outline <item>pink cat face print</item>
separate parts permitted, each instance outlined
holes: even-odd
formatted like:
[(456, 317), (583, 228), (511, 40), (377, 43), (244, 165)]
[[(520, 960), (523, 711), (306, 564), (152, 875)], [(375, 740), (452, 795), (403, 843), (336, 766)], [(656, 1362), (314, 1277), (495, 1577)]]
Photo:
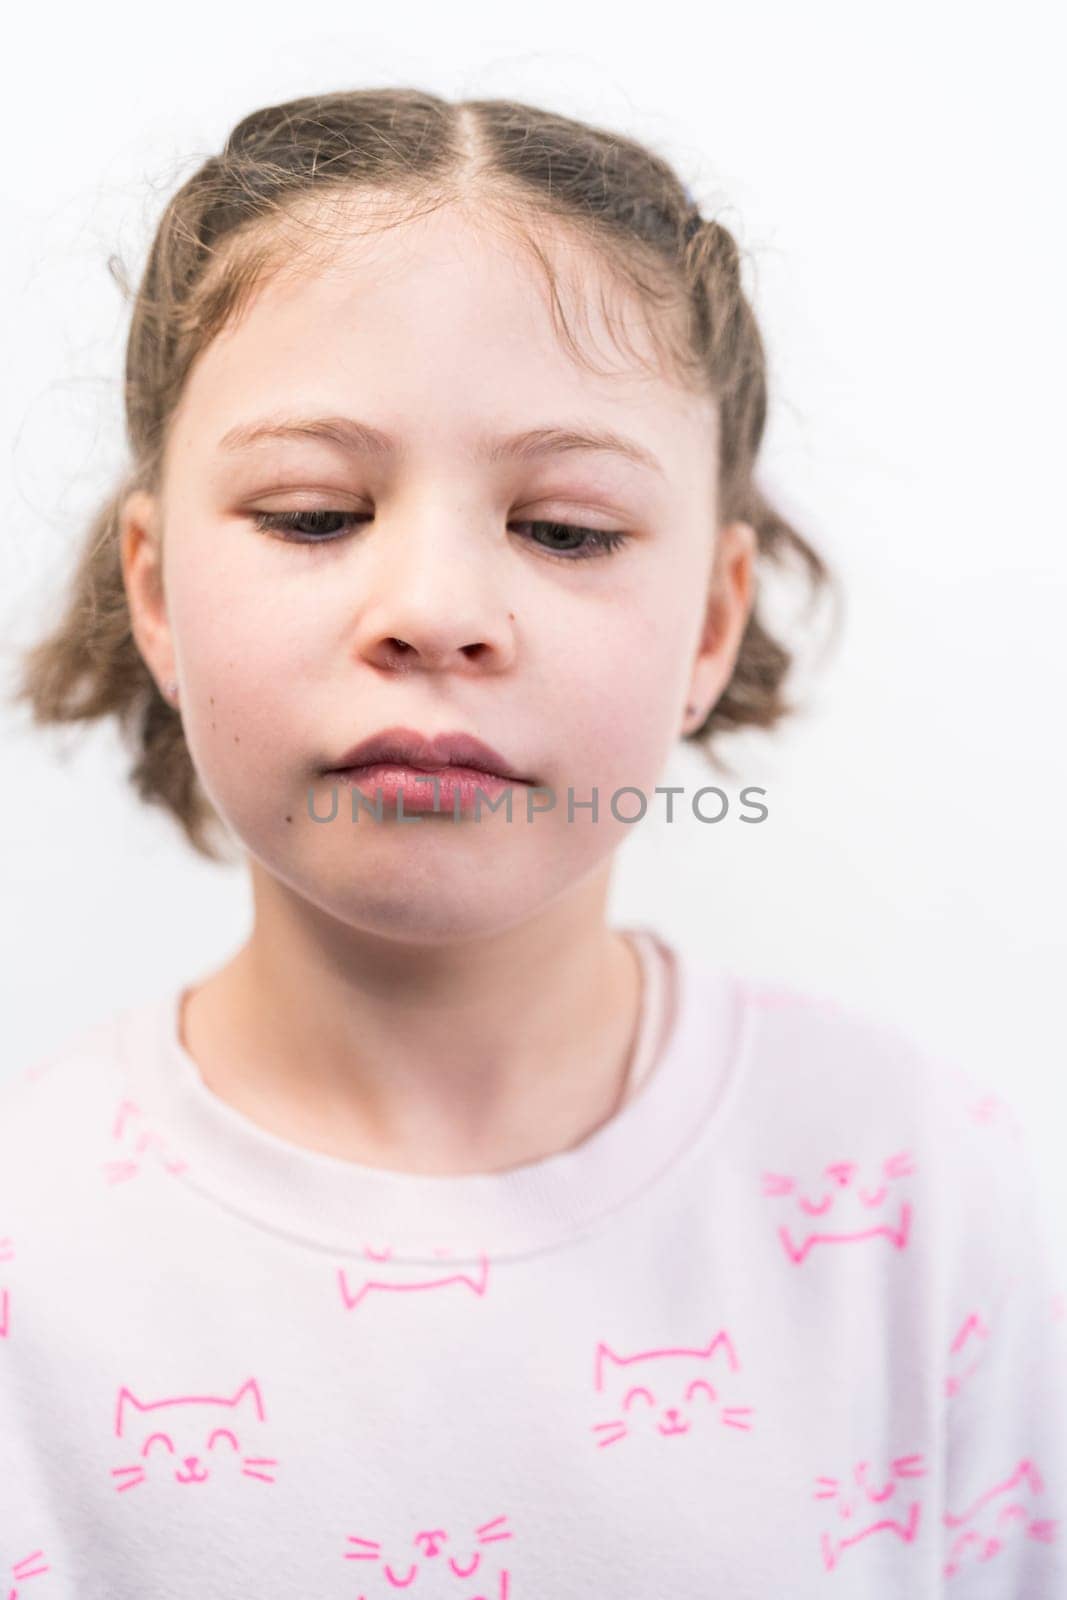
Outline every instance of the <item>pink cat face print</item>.
[(973, 1498), (970, 1504), (946, 1512), (943, 1517), (946, 1541), (945, 1578), (951, 1578), (969, 1566), (995, 1560), (1001, 1550), (1011, 1541), (1022, 1539), (1051, 1544), (1057, 1536), (1057, 1521), (1044, 1515), (1043, 1499), (1045, 1484), (1034, 1461), (1021, 1460)]
[(634, 1435), (676, 1439), (693, 1431), (719, 1426), (742, 1431), (749, 1430), (752, 1407), (732, 1403), (732, 1376), (740, 1369), (736, 1353), (728, 1335), (720, 1330), (704, 1348), (666, 1347), (619, 1355), (603, 1342), (597, 1344), (593, 1382), (610, 1410), (610, 1416), (592, 1427), (599, 1447), (615, 1444)]
[(164, 1136), (150, 1125), (140, 1107), (132, 1100), (123, 1097), (117, 1105), (111, 1128), (111, 1145), (114, 1155), (103, 1163), (103, 1173), (106, 1184), (115, 1185), (137, 1178), (144, 1170), (147, 1161), (172, 1175), (177, 1175), (187, 1170), (187, 1164), (168, 1144)]
[(820, 1536), (824, 1568), (830, 1572), (837, 1567), (846, 1551), (874, 1540), (890, 1539), (910, 1545), (916, 1539), (920, 1518), (920, 1501), (909, 1481), (926, 1475), (921, 1456), (911, 1455), (895, 1459), (879, 1474), (868, 1461), (860, 1461), (842, 1478), (826, 1476), (816, 1480), (815, 1499), (827, 1502), (829, 1517)]
[(429, 1526), (418, 1531), (406, 1547), (388, 1551), (378, 1540), (349, 1534), (344, 1559), (374, 1565), (355, 1600), (371, 1600), (399, 1589), (410, 1589), (438, 1600), (445, 1594), (458, 1600), (510, 1600), (510, 1579), (503, 1553), (493, 1547), (514, 1537), (502, 1514), (457, 1537), (441, 1526)]
[[(24, 1586), (29, 1580), (44, 1577), (50, 1570), (42, 1550), (36, 1550), (7, 1567), (0, 1566), (0, 1571), (5, 1571), (11, 1574), (6, 1587), (1, 1591), (8, 1600), (18, 1600), (26, 1593)], [(32, 1592), (42, 1600), (47, 1600), (50, 1589), (47, 1584), (41, 1587), (35, 1587)]]
[(916, 1169), (908, 1152), (901, 1152), (886, 1159), (879, 1168), (865, 1170), (858, 1161), (834, 1161), (806, 1178), (773, 1172), (763, 1174), (763, 1196), (781, 1200), (778, 1236), (788, 1259), (799, 1267), (816, 1247), (874, 1247), (876, 1242), (901, 1250), (906, 1248), (910, 1232), (911, 1206), (903, 1196), (906, 1180)]
[(258, 1383), (250, 1378), (232, 1395), (180, 1395), (145, 1401), (123, 1386), (117, 1400), (115, 1435), (125, 1442), (132, 1460), (112, 1470), (116, 1488), (121, 1492), (150, 1480), (180, 1487), (202, 1487), (220, 1479), (244, 1476), (273, 1484), (276, 1459), (260, 1454), (266, 1417)]

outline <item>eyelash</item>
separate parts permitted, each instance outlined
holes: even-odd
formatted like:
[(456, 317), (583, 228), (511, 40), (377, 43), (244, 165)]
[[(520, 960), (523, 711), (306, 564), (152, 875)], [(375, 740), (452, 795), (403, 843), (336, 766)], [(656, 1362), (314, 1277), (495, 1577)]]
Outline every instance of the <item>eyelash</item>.
[[(552, 558), (569, 562), (590, 558), (596, 555), (610, 555), (625, 542), (627, 535), (617, 530), (606, 530), (544, 519), (532, 520), (528, 519), (511, 525), (557, 529), (591, 535), (590, 544), (568, 551), (556, 551), (544, 546), (537, 547)], [(311, 544), (328, 544), (341, 537), (339, 532), (321, 538), (295, 537), (300, 531), (296, 524), (307, 518), (341, 518), (349, 524), (362, 514), (322, 509), (285, 513), (253, 513), (253, 520), (259, 531), (283, 533), (284, 542)]]

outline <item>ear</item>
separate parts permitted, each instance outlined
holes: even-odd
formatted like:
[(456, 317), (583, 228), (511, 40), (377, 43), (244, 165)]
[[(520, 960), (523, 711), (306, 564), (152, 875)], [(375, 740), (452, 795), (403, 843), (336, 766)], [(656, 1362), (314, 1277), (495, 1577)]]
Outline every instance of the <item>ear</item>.
[(128, 494), (119, 509), (119, 534), (121, 565), (134, 638), (141, 655), (165, 697), (164, 685), (177, 676), (173, 642), (166, 612), (163, 576), (160, 508), (157, 498), (142, 489)]
[(742, 638), (754, 600), (755, 566), (758, 544), (756, 531), (746, 522), (734, 522), (719, 529), (709, 585), (705, 616), (697, 653), (693, 661), (686, 704), (694, 706), (694, 714), (684, 720), (695, 727), (702, 723), (722, 694), (733, 673)]

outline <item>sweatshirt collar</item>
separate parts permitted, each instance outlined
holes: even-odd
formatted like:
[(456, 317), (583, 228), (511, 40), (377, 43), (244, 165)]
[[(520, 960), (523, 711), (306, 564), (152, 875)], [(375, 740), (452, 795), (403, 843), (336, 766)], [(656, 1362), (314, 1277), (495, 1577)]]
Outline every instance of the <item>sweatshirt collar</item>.
[(725, 970), (694, 961), (649, 929), (627, 930), (641, 958), (644, 982), (633, 1064), (640, 1067), (662, 999), (660, 961), (673, 960), (676, 1005), (670, 1030), (655, 1061), (642, 1063), (643, 1080), (617, 1113), (573, 1147), (501, 1172), (452, 1175), (416, 1174), (364, 1165), (289, 1142), (250, 1119), (210, 1090), (179, 1037), (179, 1013), (185, 984), (122, 1016), (122, 1061), (131, 1097), (172, 1158), (165, 1164), (166, 1180), (180, 1183), (242, 1219), (301, 1244), (350, 1258), (481, 1261), (532, 1254), (611, 1225), (615, 1217), (635, 1205), (706, 1132), (732, 1091), (742, 1057), (743, 1012), (740, 982)]

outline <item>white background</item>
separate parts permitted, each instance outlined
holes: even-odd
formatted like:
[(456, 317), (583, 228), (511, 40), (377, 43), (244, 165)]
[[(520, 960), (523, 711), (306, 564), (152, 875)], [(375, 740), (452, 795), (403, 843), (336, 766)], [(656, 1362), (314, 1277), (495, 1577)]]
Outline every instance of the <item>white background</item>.
[[(738, 741), (727, 751), (743, 782), (766, 786), (771, 817), (760, 827), (646, 819), (619, 855), (611, 920), (657, 926), (691, 952), (806, 986), (895, 1021), (1008, 1097), (1028, 1135), (1066, 1245), (1063, 868), (1065, 531), (1062, 378), (1065, 353), (1062, 80), (1049, 6), (745, 4), (505, 7), (476, 3), (364, 7), (321, 1), (315, 6), (72, 7), (59, 27), (49, 8), (20, 9), (5, 46), (2, 276), (6, 378), (2, 396), (0, 599), (5, 676), (56, 598), (92, 511), (122, 465), (121, 371), (128, 312), (105, 267), (117, 251), (135, 283), (164, 201), (250, 109), (301, 94), (362, 86), (412, 84), (451, 96), (525, 99), (642, 138), (673, 161), (705, 207), (735, 229), (770, 356), (772, 403), (761, 472), (768, 491), (839, 569), (848, 603), (842, 644), (803, 684), (810, 710), (781, 733)], [(166, 817), (141, 806), (123, 782), (127, 759), (112, 729), (40, 734), (8, 707), (1, 709), (2, 1077), (28, 1065), (77, 1027), (219, 964), (246, 935), (251, 910), (243, 869), (216, 869), (193, 856)], [(719, 782), (692, 751), (680, 749), (663, 783)]]

